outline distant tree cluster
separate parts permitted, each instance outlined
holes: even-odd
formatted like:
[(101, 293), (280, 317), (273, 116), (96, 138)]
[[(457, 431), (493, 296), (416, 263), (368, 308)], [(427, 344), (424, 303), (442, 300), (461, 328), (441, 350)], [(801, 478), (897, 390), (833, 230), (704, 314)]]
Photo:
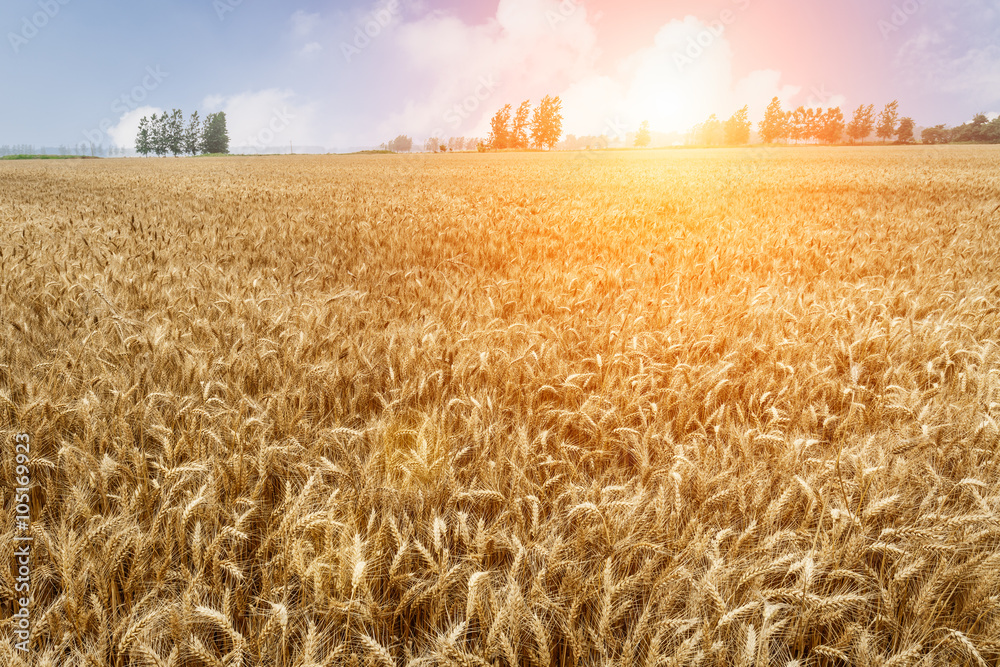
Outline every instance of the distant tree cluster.
[(135, 149), (138, 154), (145, 156), (152, 153), (158, 156), (187, 154), (191, 155), (225, 153), (229, 153), (229, 139), (224, 111), (210, 114), (202, 121), (197, 111), (193, 112), (186, 124), (182, 111), (175, 108), (170, 114), (165, 111), (161, 114), (150, 117), (144, 117), (140, 120)]
[(477, 145), (483, 141), (481, 138), (452, 137), (448, 139), (446, 146), (448, 151), (469, 151), (476, 150)]
[[(60, 145), (54, 154), (61, 155), (86, 155), (98, 157), (108, 156), (113, 157), (123, 157), (128, 153), (124, 147), (95, 145), (81, 143), (75, 146)], [(15, 145), (0, 145), (0, 156), (19, 155), (32, 155), (47, 154), (49, 149), (45, 147), (37, 147), (27, 144), (19, 144)]]
[(981, 143), (996, 144), (1000, 143), (1000, 115), (991, 121), (985, 113), (978, 113), (971, 122), (949, 129), (942, 125), (938, 125), (924, 129), (921, 133), (921, 139), (924, 144), (960, 143)]
[(558, 143), (562, 133), (562, 103), (559, 97), (545, 96), (532, 113), (530, 101), (525, 101), (514, 111), (512, 105), (507, 104), (494, 115), (490, 122), (490, 134), (483, 146), (489, 149), (503, 149), (552, 148)]
[(380, 148), (384, 150), (388, 150), (394, 152), (408, 152), (412, 150), (413, 140), (411, 137), (404, 135), (399, 135), (394, 139), (381, 145)]
[(611, 144), (611, 139), (606, 135), (587, 135), (577, 136), (569, 133), (560, 144), (560, 148), (564, 150), (595, 150), (608, 148)]
[[(423, 150), (429, 152), (469, 151), (476, 150), (477, 146), (483, 142), (478, 138), (452, 137), (446, 140), (440, 137), (428, 137), (422, 145)], [(414, 141), (410, 136), (400, 135), (391, 141), (380, 144), (379, 149), (395, 152), (410, 152), (413, 148)]]
[(0, 156), (17, 155), (31, 155), (40, 154), (36, 149), (34, 145), (26, 144), (18, 144), (14, 145), (6, 145), (0, 146)]
[(645, 148), (649, 146), (652, 141), (649, 123), (648, 121), (642, 121), (639, 129), (636, 134), (634, 142), (635, 147), (641, 148)]
[(723, 122), (714, 113), (703, 123), (696, 126), (691, 132), (691, 137), (695, 143), (711, 146), (726, 145), (743, 145), (749, 143), (751, 124), (749, 117), (749, 107), (745, 106)]
[[(845, 137), (852, 142), (863, 142), (873, 134), (884, 143), (894, 139), (896, 143), (915, 143), (916, 122), (910, 117), (899, 117), (899, 101), (891, 101), (876, 115), (874, 105), (861, 105), (854, 111), (850, 121), (846, 123), (840, 107), (827, 109), (800, 107), (793, 111), (783, 111), (779, 98), (775, 97), (768, 106), (763, 119), (758, 126), (761, 142), (766, 143), (788, 140), (796, 142), (813, 140), (829, 144), (840, 143)], [(1000, 117), (990, 120), (985, 113), (978, 113), (971, 122), (951, 129), (938, 125), (923, 129), (920, 138), (923, 144), (962, 143), (1000, 143)], [(746, 119), (746, 106), (725, 124), (713, 115), (705, 122), (695, 127), (689, 134), (689, 142), (702, 145), (732, 145), (748, 142), (750, 124)]]

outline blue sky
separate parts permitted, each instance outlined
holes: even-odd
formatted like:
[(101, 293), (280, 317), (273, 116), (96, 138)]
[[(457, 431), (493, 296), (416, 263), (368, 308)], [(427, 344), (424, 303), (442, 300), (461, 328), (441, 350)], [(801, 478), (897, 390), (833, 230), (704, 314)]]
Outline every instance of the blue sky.
[(90, 0), (7, 0), (0, 8), (0, 66), (6, 95), (0, 110), (0, 144), (73, 145), (92, 139), (129, 146), (139, 115), (161, 109), (227, 111), (233, 145), (313, 145), (340, 149), (378, 144), (403, 132), (416, 138), (484, 135), (488, 118), (501, 105), (558, 93), (564, 99), (565, 132), (586, 135), (630, 130), (647, 118), (655, 131), (682, 130), (714, 113), (724, 116), (747, 103), (757, 118), (769, 98), (777, 94), (787, 105), (842, 105), (846, 114), (862, 103), (880, 106), (893, 99), (921, 125), (964, 122), (977, 112), (1000, 113), (1000, 4), (986, 0), (846, 0), (837, 3), (795, 0), (495, 0), (488, 2), (445, 0), (377, 0), (373, 2), (276, 2), (269, 0), (186, 0), (170, 2)]

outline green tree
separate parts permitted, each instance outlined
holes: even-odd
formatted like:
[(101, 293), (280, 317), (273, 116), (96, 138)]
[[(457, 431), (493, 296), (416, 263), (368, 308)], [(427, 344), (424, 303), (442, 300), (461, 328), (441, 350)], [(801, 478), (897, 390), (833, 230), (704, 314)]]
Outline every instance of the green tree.
[(211, 154), (229, 154), (229, 137), (226, 122), (226, 117), (224, 112), (216, 112), (207, 116), (204, 123), (203, 140), (204, 144), (203, 148), (204, 152)]
[(184, 151), (185, 137), (184, 119), (182, 111), (178, 109), (174, 109), (167, 120), (167, 138), (166, 138), (168, 150), (176, 157)]
[(634, 145), (639, 148), (643, 148), (648, 147), (651, 143), (651, 136), (649, 123), (646, 119), (640, 125), (639, 129), (636, 134)]
[(512, 143), (512, 134), (510, 124), (512, 108), (511, 104), (505, 104), (492, 118), (490, 122), (491, 128), (487, 143), (490, 148), (499, 150), (511, 147)]
[(561, 100), (558, 96), (554, 97), (546, 95), (534, 112), (531, 124), (531, 132), (533, 144), (537, 147), (550, 149), (558, 143), (562, 133), (562, 123)]
[(876, 131), (878, 137), (885, 141), (896, 135), (898, 119), (898, 101), (894, 100), (885, 106), (879, 116)]
[(745, 106), (736, 112), (726, 121), (724, 130), (725, 138), (726, 145), (743, 145), (748, 143), (750, 135), (751, 125), (748, 114), (748, 106)]
[(766, 109), (764, 118), (759, 125), (759, 132), (764, 143), (771, 143), (781, 138), (788, 136), (788, 123), (786, 115), (782, 110), (780, 101), (778, 97), (774, 97)]
[(948, 143), (950, 139), (950, 134), (943, 124), (940, 124), (935, 126), (923, 129), (921, 135), (921, 142), (927, 144), (939, 144)]
[(152, 152), (161, 157), (167, 154), (169, 150), (169, 131), (168, 127), (169, 121), (169, 117), (166, 111), (159, 115), (153, 114), (151, 121), (151, 135), (150, 139)]
[(984, 141), (994, 144), (1000, 143), (1000, 115), (987, 124), (984, 129)]
[(189, 123), (184, 135), (184, 148), (183, 152), (193, 155), (199, 154), (202, 149), (201, 123), (198, 112), (194, 111), (190, 117)]
[(899, 122), (897, 133), (898, 142), (907, 143), (912, 143), (914, 140), (914, 131), (915, 123), (913, 119), (909, 117), (903, 117)]
[(990, 122), (985, 113), (979, 113), (974, 116), (972, 121), (956, 127), (951, 131), (951, 141), (974, 143), (988, 142), (991, 134), (991, 129)]
[(151, 151), (150, 120), (144, 116), (140, 120), (137, 133), (135, 147), (136, 152), (140, 155), (147, 156)]
[(530, 101), (525, 100), (518, 108), (514, 116), (510, 135), (511, 147), (525, 149), (529, 147), (529, 140), (528, 133), (531, 108)]

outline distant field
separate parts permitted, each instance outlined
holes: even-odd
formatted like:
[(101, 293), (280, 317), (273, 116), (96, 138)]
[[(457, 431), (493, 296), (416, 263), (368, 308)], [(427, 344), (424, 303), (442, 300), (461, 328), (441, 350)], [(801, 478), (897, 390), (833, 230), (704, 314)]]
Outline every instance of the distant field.
[(14, 486), (16, 432), (32, 436), (32, 653), (28, 660), (12, 648), (14, 500), (4, 492), (0, 574), (0, 663), (70, 665), (496, 665), (988, 665), (1000, 658), (1000, 147), (870, 147), (400, 156), (388, 155), (18, 162), (0, 163), (0, 488)]

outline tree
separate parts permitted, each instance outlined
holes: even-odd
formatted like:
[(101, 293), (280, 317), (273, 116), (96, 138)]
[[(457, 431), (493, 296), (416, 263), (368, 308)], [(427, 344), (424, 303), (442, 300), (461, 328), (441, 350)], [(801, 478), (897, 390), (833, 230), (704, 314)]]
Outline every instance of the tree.
[(707, 146), (721, 145), (725, 139), (725, 133), (723, 124), (714, 113), (700, 126), (698, 139), (700, 144)]
[(733, 114), (725, 123), (724, 132), (726, 145), (743, 145), (748, 143), (750, 135), (751, 125), (748, 114), (748, 106), (745, 106)]
[(778, 97), (774, 97), (766, 109), (764, 118), (759, 125), (759, 131), (764, 143), (771, 143), (778, 139), (788, 136), (788, 125), (785, 113), (781, 110), (781, 103)]
[(490, 122), (491, 129), (487, 142), (489, 148), (500, 150), (511, 147), (512, 143), (512, 134), (510, 125), (512, 106), (506, 103), (492, 118)]
[(635, 146), (639, 148), (644, 148), (649, 146), (651, 142), (651, 135), (648, 121), (644, 120), (641, 124), (635, 138)]
[(800, 139), (807, 138), (808, 128), (805, 106), (801, 106), (793, 112), (789, 128), (789, 135), (792, 140), (798, 142)]
[(409, 152), (412, 148), (412, 138), (405, 135), (399, 135), (387, 144), (388, 149), (394, 152)]
[(877, 136), (885, 141), (896, 135), (896, 128), (898, 121), (898, 101), (894, 100), (885, 106), (879, 117), (876, 132)]
[(535, 109), (531, 123), (531, 132), (533, 144), (537, 147), (550, 149), (558, 143), (562, 133), (562, 125), (561, 100), (558, 96), (554, 97), (546, 95), (541, 101), (539, 106)]
[(514, 116), (510, 134), (511, 148), (527, 149), (529, 145), (528, 128), (529, 130), (529, 120), (531, 109), (530, 101), (525, 100), (518, 108)]
[(145, 156), (149, 154), (151, 150), (150, 123), (148, 118), (144, 116), (139, 122), (138, 131), (136, 138), (135, 149), (138, 154)]
[(984, 141), (995, 144), (1000, 143), (1000, 115), (988, 123), (984, 129)]
[(808, 108), (806, 115), (806, 139), (822, 140), (824, 121), (824, 113), (822, 108)]
[(898, 142), (907, 143), (913, 143), (914, 139), (914, 129), (915, 123), (913, 119), (909, 117), (904, 117), (899, 122), (897, 133)]
[(165, 155), (168, 151), (168, 114), (164, 111), (161, 115), (155, 114), (151, 117), (150, 126), (150, 147), (152, 152), (161, 157)]
[(860, 105), (855, 111), (852, 120), (847, 126), (846, 130), (848, 135), (853, 141), (860, 139), (863, 143), (865, 138), (870, 135), (874, 127), (874, 105)]
[(990, 142), (993, 129), (989, 120), (985, 113), (979, 113), (974, 116), (972, 121), (956, 127), (951, 131), (951, 141), (974, 143), (985, 142)]
[(425, 152), (436, 152), (440, 144), (440, 140), (436, 137), (430, 137), (425, 141), (424, 148)]
[(839, 107), (828, 109), (821, 117), (819, 134), (817, 138), (829, 144), (837, 143), (841, 140), (845, 129), (843, 113)]
[(194, 111), (191, 115), (187, 129), (184, 135), (184, 152), (188, 154), (195, 155), (201, 152), (202, 148), (201, 123), (198, 112)]
[(226, 117), (224, 112), (216, 112), (207, 116), (204, 123), (203, 140), (203, 151), (210, 154), (229, 154), (229, 137), (226, 124)]
[(185, 138), (185, 134), (183, 114), (180, 109), (174, 109), (167, 120), (166, 127), (167, 136), (166, 137), (167, 149), (176, 157), (184, 151)]
[(922, 131), (921, 136), (922, 143), (929, 144), (937, 144), (948, 143), (949, 139), (950, 139), (949, 132), (943, 124), (941, 124), (928, 128), (926, 128)]

